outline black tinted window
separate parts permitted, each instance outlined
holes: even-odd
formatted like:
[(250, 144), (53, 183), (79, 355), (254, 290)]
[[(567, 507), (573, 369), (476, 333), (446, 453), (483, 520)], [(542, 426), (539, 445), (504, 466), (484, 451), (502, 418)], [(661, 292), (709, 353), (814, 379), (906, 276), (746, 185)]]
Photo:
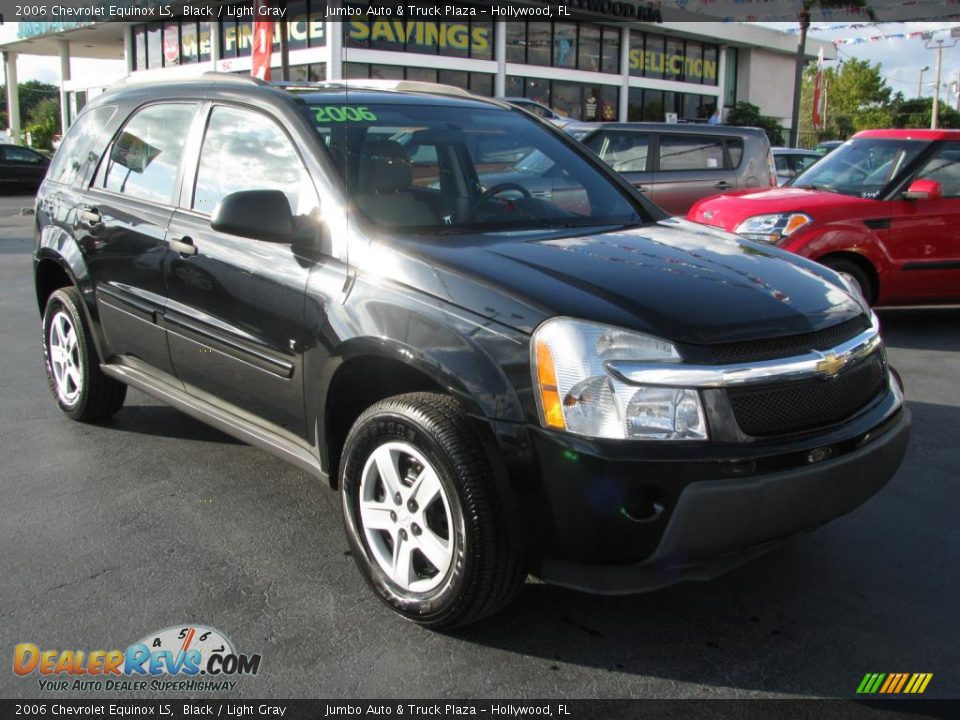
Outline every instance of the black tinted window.
[(44, 158), (41, 155), (29, 149), (11, 145), (3, 149), (6, 161), (21, 164), (40, 164)]
[(192, 208), (209, 215), (225, 195), (240, 191), (259, 189), (280, 190), (285, 193), (294, 215), (308, 215), (318, 207), (317, 195), (311, 180), (290, 140), (281, 128), (271, 119), (259, 113), (227, 107), (214, 107), (201, 151)]
[(59, 183), (72, 184), (76, 181), (82, 181), (88, 170), (94, 168), (99, 160), (100, 145), (98, 141), (105, 127), (111, 120), (116, 112), (116, 106), (103, 106), (91, 110), (81, 115), (64, 137), (47, 174), (48, 179)]
[(103, 184), (106, 189), (146, 200), (168, 204), (172, 202), (178, 169), (185, 141), (195, 109), (193, 104), (159, 104), (146, 107), (139, 111), (130, 119), (113, 144), (107, 161)]
[(664, 171), (689, 170), (717, 170), (725, 168), (722, 139), (703, 136), (676, 136), (662, 135), (660, 139), (660, 147), (659, 151), (660, 163), (659, 170)]
[(730, 158), (730, 167), (735, 168), (739, 167), (743, 154), (743, 141), (738, 138), (728, 138), (726, 141), (727, 150)]

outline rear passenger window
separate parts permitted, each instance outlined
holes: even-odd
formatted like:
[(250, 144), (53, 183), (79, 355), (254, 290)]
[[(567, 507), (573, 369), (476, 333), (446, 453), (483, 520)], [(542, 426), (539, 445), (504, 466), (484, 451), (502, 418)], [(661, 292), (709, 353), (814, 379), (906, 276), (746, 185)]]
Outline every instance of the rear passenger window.
[(648, 164), (649, 136), (644, 133), (616, 132), (610, 133), (599, 133), (595, 135), (587, 142), (587, 146), (615, 170), (619, 172), (647, 172)]
[(64, 137), (47, 174), (47, 180), (68, 185), (83, 181), (89, 171), (97, 165), (101, 148), (96, 144), (104, 129), (116, 113), (116, 106), (104, 106), (87, 111), (80, 116)]
[(133, 115), (112, 145), (103, 178), (103, 188), (139, 199), (166, 204), (172, 203), (178, 170), (186, 137), (195, 111), (194, 104), (159, 104), (145, 107)]
[(691, 135), (677, 136), (661, 135), (660, 140), (659, 157), (660, 161), (659, 169), (663, 171), (698, 170), (712, 170), (723, 169), (725, 166), (722, 139)]
[(259, 189), (280, 190), (286, 195), (294, 215), (308, 215), (318, 208), (319, 204), (315, 188), (294, 147), (284, 131), (271, 119), (257, 112), (220, 106), (213, 109), (201, 151), (192, 206), (194, 210), (209, 215), (225, 196), (235, 192)]
[(728, 138), (726, 141), (726, 145), (730, 160), (730, 168), (734, 169), (739, 167), (743, 153), (743, 140), (736, 138)]

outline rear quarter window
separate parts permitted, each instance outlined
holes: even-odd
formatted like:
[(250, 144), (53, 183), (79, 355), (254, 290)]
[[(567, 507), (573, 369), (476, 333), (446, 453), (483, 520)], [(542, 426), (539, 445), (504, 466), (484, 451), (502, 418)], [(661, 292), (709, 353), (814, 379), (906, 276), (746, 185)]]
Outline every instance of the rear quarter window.
[(57, 152), (47, 173), (47, 180), (66, 185), (82, 183), (92, 169), (98, 164), (104, 141), (103, 137), (105, 129), (117, 112), (117, 106), (102, 106), (90, 110), (82, 114), (68, 131)]
[(723, 139), (719, 137), (714, 137), (691, 135), (661, 135), (659, 143), (659, 171), (709, 170), (721, 170), (726, 168), (723, 143)]

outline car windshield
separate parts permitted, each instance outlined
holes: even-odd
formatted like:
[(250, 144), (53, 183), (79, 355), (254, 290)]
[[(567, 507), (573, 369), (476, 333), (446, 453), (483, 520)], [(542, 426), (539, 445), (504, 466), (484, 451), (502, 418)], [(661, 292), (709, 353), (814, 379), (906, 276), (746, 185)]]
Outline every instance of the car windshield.
[(307, 106), (310, 118), (327, 147), (355, 206), (366, 219), (380, 228), (415, 234), (442, 234), (640, 224), (653, 219), (615, 183), (551, 131), (518, 112), (496, 109), (428, 105), (368, 104), (357, 106), (341, 103), (312, 103)]
[(922, 141), (870, 138), (859, 138), (846, 143), (829, 153), (792, 181), (792, 187), (825, 190), (866, 198), (876, 197), (886, 185), (900, 173), (927, 145)]

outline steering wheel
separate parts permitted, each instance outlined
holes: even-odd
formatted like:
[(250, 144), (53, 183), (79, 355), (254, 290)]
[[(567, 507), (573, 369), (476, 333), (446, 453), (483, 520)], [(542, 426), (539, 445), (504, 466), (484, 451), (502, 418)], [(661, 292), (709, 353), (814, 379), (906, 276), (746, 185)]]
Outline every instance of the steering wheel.
[(519, 183), (511, 182), (505, 182), (493, 186), (482, 193), (474, 202), (467, 211), (466, 217), (471, 220), (478, 210), (488, 201), (500, 193), (510, 190), (518, 192), (525, 198), (531, 198), (532, 195), (528, 189)]

